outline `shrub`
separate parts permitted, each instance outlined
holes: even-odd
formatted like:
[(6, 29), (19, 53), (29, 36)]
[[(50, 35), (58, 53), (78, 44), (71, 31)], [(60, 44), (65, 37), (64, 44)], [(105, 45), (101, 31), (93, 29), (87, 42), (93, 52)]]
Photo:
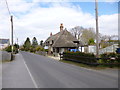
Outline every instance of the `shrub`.
[[(4, 50), (8, 52), (12, 52), (11, 45), (7, 47), (4, 49)], [(14, 53), (18, 53), (18, 47), (17, 49), (14, 45), (13, 47), (13, 51)]]
[(112, 53), (107, 53), (99, 55), (101, 56), (101, 61), (103, 65), (106, 65), (110, 67), (117, 66), (119, 63), (120, 65), (120, 54)]
[(48, 49), (45, 49), (45, 52), (48, 52)]
[(63, 54), (63, 59), (71, 60), (74, 61), (83, 63), (88, 64), (92, 64), (97, 63), (97, 61), (94, 54), (89, 53), (75, 52), (66, 52), (64, 53)]

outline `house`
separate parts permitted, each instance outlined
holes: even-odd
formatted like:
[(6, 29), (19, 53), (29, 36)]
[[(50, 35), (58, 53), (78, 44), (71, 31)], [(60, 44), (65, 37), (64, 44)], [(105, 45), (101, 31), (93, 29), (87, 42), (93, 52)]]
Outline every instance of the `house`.
[(8, 45), (9, 47), (10, 42), (9, 44), (9, 39), (0, 39), (0, 50), (1, 50), (7, 47)]
[(54, 53), (59, 53), (57, 54), (62, 53), (69, 50), (70, 49), (75, 49), (79, 47), (79, 42), (70, 32), (65, 29), (63, 29), (63, 24), (61, 24), (60, 27), (60, 32), (59, 32), (55, 34), (53, 36), (51, 32), (50, 37), (47, 37), (49, 38), (45, 41), (44, 45), (45, 43), (45, 48), (48, 48), (48, 52), (49, 54)]

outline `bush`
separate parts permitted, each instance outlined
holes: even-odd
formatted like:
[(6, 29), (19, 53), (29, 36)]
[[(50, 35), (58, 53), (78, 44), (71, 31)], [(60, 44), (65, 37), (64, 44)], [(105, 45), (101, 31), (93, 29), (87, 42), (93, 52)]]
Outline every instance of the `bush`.
[(45, 49), (45, 52), (48, 52), (48, 49)]
[(36, 51), (45, 51), (45, 49), (40, 46), (37, 46), (36, 49)]
[(97, 63), (97, 61), (94, 54), (89, 53), (75, 52), (66, 52), (64, 53), (63, 54), (63, 59), (71, 60), (74, 61), (83, 63), (88, 64), (93, 64)]
[[(6, 47), (4, 50), (8, 52), (12, 52), (11, 48), (11, 44), (10, 46)], [(18, 53), (18, 47), (17, 49), (14, 45), (13, 47), (13, 51), (15, 54)]]
[(120, 56), (118, 54), (114, 53), (104, 53), (106, 54), (101, 54), (101, 56), (100, 56), (103, 63), (118, 63), (119, 60), (116, 59)]
[(111, 67), (116, 66), (119, 64), (120, 64), (120, 54), (112, 53), (104, 53), (106, 54), (102, 54), (100, 55), (101, 59), (101, 64), (106, 65)]

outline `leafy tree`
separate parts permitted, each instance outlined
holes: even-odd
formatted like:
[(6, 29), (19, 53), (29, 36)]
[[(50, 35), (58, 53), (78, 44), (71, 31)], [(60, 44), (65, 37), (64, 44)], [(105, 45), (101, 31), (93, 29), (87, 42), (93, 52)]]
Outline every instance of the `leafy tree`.
[[(18, 44), (14, 44), (13, 46), (13, 52), (18, 53), (18, 49), (19, 45)], [(11, 45), (7, 47), (4, 49), (4, 50), (8, 52), (11, 52), (12, 50), (11, 49)]]
[(36, 49), (36, 51), (45, 51), (45, 49), (43, 47), (39, 46), (37, 46)]
[(30, 50), (31, 44), (29, 37), (27, 37), (26, 41), (25, 41), (23, 46), (26, 51)]
[(11, 45), (7, 47), (4, 49), (4, 50), (8, 52), (9, 52), (13, 51), (11, 49)]
[(41, 46), (43, 46), (43, 40), (41, 40), (40, 43)]
[(82, 43), (87, 45), (90, 39), (93, 38), (91, 39), (95, 40), (95, 36), (96, 36), (95, 32), (93, 28), (87, 28), (89, 29), (84, 29), (82, 32), (81, 39)]
[(32, 47), (35, 48), (38, 44), (36, 37), (33, 37), (32, 43)]
[(88, 44), (88, 45), (92, 45), (95, 44), (94, 39), (93, 38), (89, 39)]
[(18, 50), (19, 46), (19, 45), (15, 43), (14, 45)]

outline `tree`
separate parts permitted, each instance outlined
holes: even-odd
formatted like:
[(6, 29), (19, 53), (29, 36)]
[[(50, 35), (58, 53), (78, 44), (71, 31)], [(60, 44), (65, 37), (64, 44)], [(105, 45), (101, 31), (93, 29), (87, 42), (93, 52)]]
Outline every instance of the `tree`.
[(29, 37), (27, 37), (26, 41), (25, 41), (23, 46), (26, 51), (30, 50), (31, 44)]
[(101, 43), (101, 48), (104, 48), (111, 45), (115, 43), (118, 43), (118, 35), (101, 35), (101, 40), (100, 45)]
[(43, 46), (43, 40), (41, 40), (40, 43), (41, 46)]
[(33, 37), (32, 42), (32, 47), (35, 48), (38, 44), (36, 37)]
[(79, 41), (80, 37), (81, 33), (82, 35), (82, 31), (84, 28), (80, 26), (77, 26), (73, 28), (69, 31), (73, 34), (74, 37), (75, 35), (75, 39), (76, 37)]
[[(15, 43), (13, 46), (13, 49), (14, 53), (18, 53), (18, 51), (19, 45)], [(10, 45), (4, 49), (5, 51), (9, 52), (13, 51), (11, 49), (11, 45)]]
[[(75, 35), (75, 39), (76, 38), (80, 41), (81, 41), (83, 45), (88, 45), (88, 41), (90, 44), (92, 38), (94, 42), (95, 38), (95, 34), (96, 36), (94, 29), (92, 28), (84, 28), (81, 26), (77, 26), (73, 28), (69, 31), (73, 34), (74, 37)], [(90, 39), (90, 43), (89, 41)]]
[(96, 43), (95, 42), (93, 38), (91, 38), (90, 40), (89, 38), (88, 45), (92, 45)]
[(19, 49), (19, 45), (15, 43), (14, 46), (18, 49)]
[(87, 28), (89, 29), (84, 29), (82, 32), (82, 34), (80, 38), (80, 39), (83, 44), (84, 45), (88, 45), (89, 40), (91, 39), (95, 40), (95, 36), (96, 36), (95, 32), (93, 28)]

